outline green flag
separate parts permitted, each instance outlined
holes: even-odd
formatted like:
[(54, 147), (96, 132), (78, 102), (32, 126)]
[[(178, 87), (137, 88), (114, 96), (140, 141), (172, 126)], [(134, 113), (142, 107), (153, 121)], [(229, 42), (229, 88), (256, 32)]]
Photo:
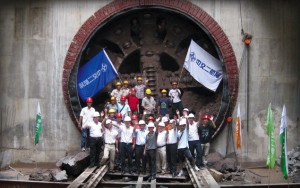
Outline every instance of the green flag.
[(39, 138), (42, 131), (42, 120), (41, 115), (40, 104), (38, 103), (37, 111), (36, 120), (36, 130), (35, 141), (35, 145), (39, 143)]
[(284, 104), (281, 119), (280, 132), (280, 136), (281, 150), (280, 163), (282, 172), (285, 179), (288, 179), (288, 167), (287, 150), (286, 140), (287, 138), (287, 128), (286, 113), (286, 109)]
[(276, 157), (276, 147), (274, 135), (274, 126), (273, 113), (271, 109), (271, 104), (269, 104), (267, 116), (267, 120), (266, 124), (267, 134), (269, 137), (269, 142), (268, 151), (267, 160), (266, 164), (268, 167), (273, 169), (275, 165)]

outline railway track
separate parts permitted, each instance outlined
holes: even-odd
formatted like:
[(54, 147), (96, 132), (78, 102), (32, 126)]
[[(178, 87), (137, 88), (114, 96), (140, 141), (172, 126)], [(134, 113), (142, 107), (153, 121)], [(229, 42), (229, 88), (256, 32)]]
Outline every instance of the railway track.
[(272, 188), (275, 187), (282, 188), (286, 187), (293, 188), (300, 187), (300, 183), (280, 184), (267, 184), (233, 185), (219, 185), (213, 178), (208, 170), (204, 169), (197, 172), (193, 169), (188, 161), (185, 164), (188, 173), (187, 176), (178, 177), (174, 177), (174, 178), (170, 175), (157, 175), (157, 180), (147, 181), (148, 177), (146, 175), (142, 176), (133, 175), (127, 174), (123, 175), (120, 173), (108, 173), (108, 167), (106, 163), (104, 166), (98, 168), (94, 167), (92, 168), (88, 168), (72, 182), (50, 182), (28, 181), (6, 180), (0, 180), (0, 187), (10, 188), (11, 187), (20, 187), (24, 188), (28, 187), (33, 188), (38, 187), (42, 187), (49, 188), (47, 187), (78, 188), (111, 187), (131, 187), (142, 188), (149, 187), (153, 188), (158, 187), (181, 187), (190, 188), (188, 187), (207, 188), (209, 187), (214, 188), (222, 187), (226, 188), (247, 187), (259, 187), (263, 188), (268, 187)]

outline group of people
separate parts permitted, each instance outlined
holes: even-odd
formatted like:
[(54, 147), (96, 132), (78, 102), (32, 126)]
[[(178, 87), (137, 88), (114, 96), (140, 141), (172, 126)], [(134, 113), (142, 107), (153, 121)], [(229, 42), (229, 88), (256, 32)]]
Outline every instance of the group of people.
[[(84, 152), (89, 146), (90, 150), (90, 166), (100, 166), (104, 164), (109, 160), (109, 170), (114, 171), (116, 166), (120, 165), (120, 170), (123, 175), (126, 171), (132, 175), (134, 169), (136, 174), (145, 174), (148, 166), (150, 171), (149, 180), (155, 179), (157, 173), (171, 173), (173, 177), (182, 175), (183, 163), (186, 157), (190, 163), (197, 171), (202, 169), (206, 163), (212, 135), (216, 126), (212, 116), (207, 114), (201, 115), (199, 112), (198, 119), (187, 108), (183, 108), (180, 98), (181, 92), (177, 87), (177, 83), (173, 82), (167, 98), (167, 92), (165, 89), (161, 90), (162, 96), (156, 102), (151, 94), (151, 90), (146, 88), (142, 82), (142, 78), (138, 77), (138, 84), (134, 87), (130, 89), (127, 88), (128, 82), (124, 80), (122, 89), (120, 82), (116, 83), (117, 88), (111, 92), (111, 101), (100, 114), (92, 106), (93, 98), (87, 98), (86, 103), (88, 105), (81, 110), (78, 127), (82, 129), (82, 138), (81, 147)], [(99, 157), (101, 150), (101, 146), (105, 146), (101, 162)], [(171, 105), (172, 112), (168, 112)], [(133, 164), (133, 156), (136, 160)], [(90, 137), (88, 142), (87, 137)]]

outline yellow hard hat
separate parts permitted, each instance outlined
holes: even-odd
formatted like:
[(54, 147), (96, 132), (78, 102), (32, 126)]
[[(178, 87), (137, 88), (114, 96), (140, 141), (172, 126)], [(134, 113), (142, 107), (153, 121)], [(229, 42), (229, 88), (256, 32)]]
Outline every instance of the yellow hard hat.
[(116, 99), (116, 98), (112, 96), (111, 99), (111, 101), (115, 101)]
[(111, 108), (110, 110), (109, 108), (109, 113), (115, 113), (115, 109)]
[(121, 82), (117, 82), (116, 85), (117, 86), (121, 86)]
[(168, 92), (164, 89), (160, 92), (162, 93), (166, 93)]
[(137, 77), (138, 82), (140, 80), (141, 82), (142, 78), (143, 77), (138, 76), (140, 77)]
[(128, 84), (128, 81), (126, 79), (124, 82), (123, 80), (123, 84)]
[(151, 89), (147, 88), (149, 89), (146, 89), (146, 94), (151, 94)]

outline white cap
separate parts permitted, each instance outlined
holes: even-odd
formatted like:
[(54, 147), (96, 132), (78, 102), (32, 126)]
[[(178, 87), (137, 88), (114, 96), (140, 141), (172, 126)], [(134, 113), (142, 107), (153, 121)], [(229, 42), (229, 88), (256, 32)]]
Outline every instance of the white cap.
[(179, 123), (179, 125), (186, 125), (186, 119), (184, 118), (182, 118)]
[(93, 117), (100, 117), (100, 116), (99, 112), (95, 111), (97, 112), (94, 112)]
[(165, 126), (164, 122), (159, 122), (158, 126), (165, 127)]
[(108, 124), (112, 122), (110, 119), (107, 119), (106, 122), (106, 124)]
[(140, 120), (138, 123), (139, 125), (143, 125), (141, 124), (145, 125), (146, 124), (144, 120)]
[(189, 109), (188, 108), (184, 108), (183, 111), (185, 111), (189, 112)]
[(188, 118), (194, 118), (195, 117), (193, 113), (190, 113), (188, 116)]
[(127, 115), (124, 119), (124, 121), (131, 121), (131, 118), (128, 116)]
[(149, 122), (147, 126), (148, 128), (152, 128), (150, 127), (154, 128), (155, 127), (153, 122)]
[(162, 116), (162, 121), (163, 123), (168, 122), (168, 117), (164, 116), (163, 118)]

